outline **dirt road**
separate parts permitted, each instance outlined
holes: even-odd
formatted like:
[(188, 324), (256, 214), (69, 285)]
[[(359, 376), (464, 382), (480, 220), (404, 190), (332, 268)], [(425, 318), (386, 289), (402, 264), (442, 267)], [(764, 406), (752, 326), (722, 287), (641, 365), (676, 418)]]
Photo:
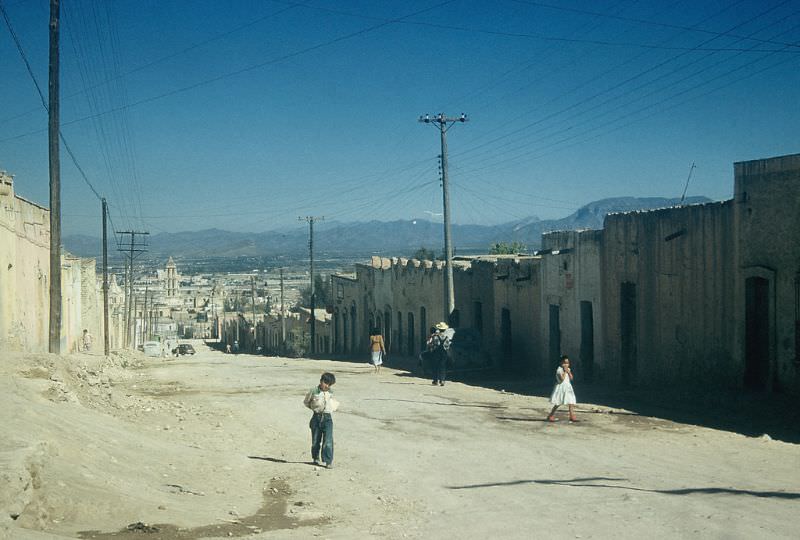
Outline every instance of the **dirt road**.
[[(197, 355), (164, 360), (129, 353), (108, 359), (98, 356), (5, 355), (0, 365), (0, 536), (16, 539), (91, 538), (99, 539), (258, 538), (613, 538), (796, 538), (800, 483), (800, 449), (797, 445), (680, 424), (586, 404), (579, 405), (579, 423), (546, 423), (547, 400), (453, 383), (439, 387), (400, 371), (386, 369), (378, 376), (364, 364), (221, 354), (196, 342)], [(335, 415), (335, 468), (329, 471), (310, 464), (309, 411), (302, 406), (303, 393), (316, 384), (323, 370), (337, 374), (334, 391), (342, 406)]]

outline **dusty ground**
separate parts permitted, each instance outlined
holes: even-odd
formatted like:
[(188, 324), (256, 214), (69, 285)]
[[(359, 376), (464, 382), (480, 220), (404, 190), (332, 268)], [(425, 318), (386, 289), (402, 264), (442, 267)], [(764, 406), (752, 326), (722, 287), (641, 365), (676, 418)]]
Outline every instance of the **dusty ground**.
[[(130, 353), (105, 358), (94, 355), (55, 356), (2, 354), (0, 372), (0, 537), (19, 539), (90, 538), (100, 539), (287, 538), (619, 538), (796, 538), (800, 497), (800, 446), (641, 416), (625, 410), (582, 404), (578, 424), (542, 422), (548, 407), (545, 399), (454, 383), (438, 388), (403, 371), (386, 369), (378, 377), (364, 364), (225, 355), (196, 343), (197, 356), (165, 360)], [(335, 469), (326, 471), (310, 464), (308, 414), (301, 397), (326, 369), (338, 375), (334, 390), (343, 407), (335, 414)]]

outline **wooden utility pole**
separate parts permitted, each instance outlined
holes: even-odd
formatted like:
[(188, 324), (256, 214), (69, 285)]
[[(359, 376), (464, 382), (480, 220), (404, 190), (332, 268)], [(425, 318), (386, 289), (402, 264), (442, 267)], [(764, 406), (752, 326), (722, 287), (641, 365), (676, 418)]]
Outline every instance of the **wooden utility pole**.
[(148, 306), (149, 280), (147, 280), (146, 283), (144, 301), (144, 307), (142, 313), (142, 342), (147, 341), (148, 339), (148, 329), (149, 325)]
[(281, 307), (281, 353), (285, 352), (286, 336), (286, 324), (285, 317), (284, 294), (284, 270), (282, 267), (280, 270), (280, 285)]
[(252, 349), (254, 353), (257, 347), (256, 346), (257, 336), (256, 327), (256, 323), (255, 288), (255, 275), (251, 275), (251, 301), (252, 305), (253, 325), (253, 342)]
[(61, 209), (60, 190), (59, 121), (59, 32), (60, 10), (59, 0), (50, 0), (49, 45), (49, 98), (48, 121), (50, 196), (50, 275), (49, 298), (49, 351), (54, 354), (61, 354), (61, 345), (62, 300), (61, 293)]
[(103, 217), (102, 228), (103, 244), (102, 248), (103, 256), (103, 313), (104, 335), (104, 354), (108, 357), (110, 350), (109, 317), (109, 302), (108, 263), (107, 240), (107, 202), (105, 198), (102, 198), (102, 213)]
[(304, 218), (300, 217), (297, 219), (307, 221), (309, 225), (309, 246), (310, 268), (310, 307), (311, 311), (310, 326), (311, 348), (311, 355), (316, 355), (316, 334), (315, 330), (316, 324), (315, 305), (316, 301), (314, 277), (313, 239), (313, 226), (315, 221), (320, 220), (324, 220), (324, 216), (317, 217), (313, 216), (307, 216)]
[(463, 112), (460, 117), (450, 118), (441, 113), (433, 117), (429, 115), (420, 116), (419, 122), (431, 124), (436, 124), (440, 132), (443, 200), (444, 237), (446, 266), (444, 276), (444, 316), (446, 322), (452, 323), (451, 318), (452, 314), (455, 309), (452, 260), (452, 248), (450, 218), (450, 212), (448, 166), (446, 133), (455, 122), (465, 122), (469, 120)]
[(123, 235), (130, 235), (130, 240), (129, 244), (126, 248), (120, 241), (118, 251), (124, 252), (128, 252), (128, 278), (126, 296), (126, 307), (127, 307), (125, 344), (128, 348), (135, 337), (132, 331), (131, 325), (132, 321), (133, 295), (133, 262), (136, 255), (146, 251), (146, 244), (144, 240), (137, 244), (135, 239), (137, 235), (146, 236), (150, 232), (132, 231), (119, 231), (118, 234)]

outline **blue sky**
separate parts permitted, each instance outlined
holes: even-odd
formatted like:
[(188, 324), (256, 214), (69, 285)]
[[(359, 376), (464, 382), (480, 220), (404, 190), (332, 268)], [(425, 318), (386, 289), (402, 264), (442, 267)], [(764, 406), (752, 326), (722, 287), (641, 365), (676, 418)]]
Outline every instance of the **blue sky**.
[[(300, 1), (62, 0), (61, 130), (88, 180), (110, 203), (115, 228), (163, 232), (219, 228), (246, 232), (301, 227), (298, 216), (324, 216), (328, 222), (424, 218), (441, 211), (438, 130), (416, 121), (421, 113), (468, 114), (470, 121), (448, 131), (452, 210), (454, 223), (499, 223), (532, 216), (559, 218), (594, 200), (622, 195), (680, 197), (691, 166), (695, 162), (687, 193), (722, 200), (732, 196), (732, 162), (800, 152), (800, 5), (795, 1), (732, 0), (727, 2), (603, 0), (590, 3), (569, 0)], [(47, 116), (6, 23), (0, 20), (0, 168), (13, 174), (18, 195), (48, 205)], [(43, 91), (47, 89), (49, 3), (45, 0), (0, 0)], [(100, 203), (66, 152), (62, 149), (63, 233), (100, 234)]]

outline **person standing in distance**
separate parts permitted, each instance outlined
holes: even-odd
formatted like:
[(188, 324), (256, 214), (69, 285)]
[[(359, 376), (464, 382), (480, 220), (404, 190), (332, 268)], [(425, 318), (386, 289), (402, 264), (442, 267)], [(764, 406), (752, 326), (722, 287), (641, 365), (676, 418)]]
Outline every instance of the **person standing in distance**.
[(370, 334), (370, 345), (371, 363), (373, 364), (376, 374), (380, 372), (380, 368), (383, 362), (383, 358), (386, 352), (383, 337), (377, 327), (372, 327)]

